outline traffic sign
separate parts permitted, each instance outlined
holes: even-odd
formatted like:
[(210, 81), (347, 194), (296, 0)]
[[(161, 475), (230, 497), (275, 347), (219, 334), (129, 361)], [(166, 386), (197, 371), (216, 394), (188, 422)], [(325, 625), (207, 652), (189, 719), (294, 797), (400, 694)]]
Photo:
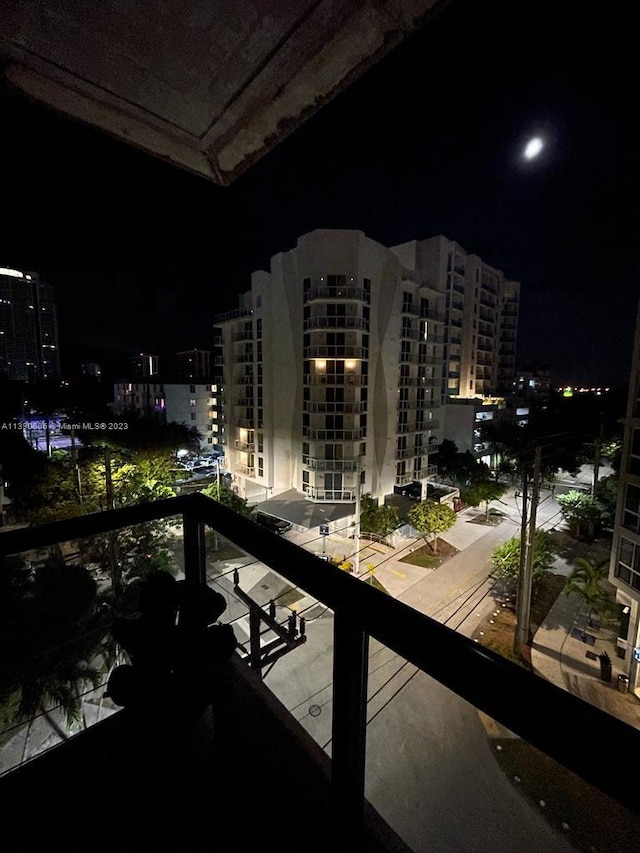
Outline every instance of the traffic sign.
[(329, 535), (329, 525), (325, 524), (321, 524), (320, 527), (320, 534), (324, 536)]

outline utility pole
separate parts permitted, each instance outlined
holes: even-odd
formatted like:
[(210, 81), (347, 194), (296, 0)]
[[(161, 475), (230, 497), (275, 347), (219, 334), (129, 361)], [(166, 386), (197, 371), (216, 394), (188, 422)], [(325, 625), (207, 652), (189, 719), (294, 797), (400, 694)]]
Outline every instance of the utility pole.
[(530, 618), (533, 572), (534, 546), (535, 540), (537, 512), (541, 475), (542, 448), (538, 446), (535, 450), (530, 520), (527, 525), (526, 509), (528, 478), (526, 470), (523, 479), (523, 510), (521, 536), (520, 567), (517, 601), (517, 621), (514, 651), (519, 654), (522, 647), (529, 644), (530, 638)]

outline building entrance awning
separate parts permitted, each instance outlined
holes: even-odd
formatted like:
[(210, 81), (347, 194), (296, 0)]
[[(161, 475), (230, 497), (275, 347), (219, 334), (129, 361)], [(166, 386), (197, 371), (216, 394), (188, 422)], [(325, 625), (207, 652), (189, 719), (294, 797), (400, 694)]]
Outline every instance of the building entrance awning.
[(355, 503), (319, 503), (308, 500), (302, 492), (292, 489), (261, 502), (257, 506), (258, 510), (307, 529), (311, 529), (327, 523), (353, 515), (355, 511)]

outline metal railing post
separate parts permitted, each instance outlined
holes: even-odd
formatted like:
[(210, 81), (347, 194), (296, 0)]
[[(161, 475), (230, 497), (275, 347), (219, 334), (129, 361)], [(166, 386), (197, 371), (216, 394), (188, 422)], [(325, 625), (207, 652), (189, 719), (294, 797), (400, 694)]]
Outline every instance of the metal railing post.
[(206, 571), (205, 536), (204, 522), (190, 513), (186, 511), (183, 515), (183, 540), (185, 571), (185, 580), (206, 586)]
[(364, 802), (366, 744), (367, 693), (369, 636), (353, 619), (349, 611), (337, 610), (334, 615), (333, 715), (332, 724), (332, 791), (334, 828), (337, 838), (357, 845), (362, 831)]

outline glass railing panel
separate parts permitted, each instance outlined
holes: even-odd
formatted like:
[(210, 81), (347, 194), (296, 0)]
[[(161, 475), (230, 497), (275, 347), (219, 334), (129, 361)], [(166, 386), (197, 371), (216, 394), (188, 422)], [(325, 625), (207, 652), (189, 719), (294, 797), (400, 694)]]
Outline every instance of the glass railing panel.
[[(207, 581), (209, 586), (222, 594), (228, 606), (219, 621), (232, 626), (238, 643), (238, 652), (248, 666), (261, 673), (264, 683), (321, 746), (325, 747), (331, 738), (332, 715), (333, 648), (333, 612), (299, 586), (293, 584), (267, 564), (256, 559), (249, 552), (209, 529), (206, 534), (207, 550)], [(322, 537), (314, 537), (307, 533), (288, 531), (282, 537), (319, 555), (323, 549)], [(318, 571), (324, 571), (327, 563), (318, 561)], [(341, 555), (334, 560), (348, 568)], [(348, 544), (340, 547), (348, 550)]]
[[(374, 639), (370, 648), (367, 726), (366, 798), (415, 853), (448, 853), (452, 850), (472, 850), (478, 853), (508, 850), (530, 853), (548, 850), (558, 853), (630, 850), (637, 848), (640, 819), (517, 736)], [(540, 722), (553, 727), (552, 719)]]
[(108, 678), (114, 666), (128, 661), (126, 652), (115, 643), (110, 630), (114, 617), (136, 615), (141, 581), (156, 569), (164, 569), (180, 579), (183, 567), (181, 518), (145, 523), (116, 531), (0, 558), (0, 774), (11, 770), (116, 712), (119, 708), (105, 695)]

